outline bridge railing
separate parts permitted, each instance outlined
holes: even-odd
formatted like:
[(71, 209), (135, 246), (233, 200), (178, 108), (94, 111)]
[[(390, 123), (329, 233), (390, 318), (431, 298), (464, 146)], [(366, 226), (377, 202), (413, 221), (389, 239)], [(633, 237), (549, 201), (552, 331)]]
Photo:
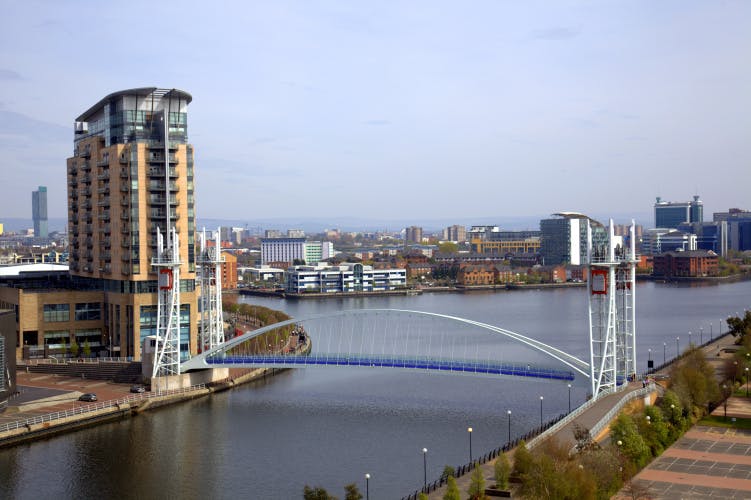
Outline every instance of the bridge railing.
[(199, 384), (188, 387), (150, 393), (133, 394), (116, 400), (111, 400), (94, 403), (88, 403), (75, 408), (39, 415), (29, 418), (6, 423), (0, 425), (0, 434), (25, 427), (30, 427), (35, 425), (99, 411), (110, 408), (116, 407), (134, 402), (167, 396), (183, 394), (206, 388), (206, 384)]

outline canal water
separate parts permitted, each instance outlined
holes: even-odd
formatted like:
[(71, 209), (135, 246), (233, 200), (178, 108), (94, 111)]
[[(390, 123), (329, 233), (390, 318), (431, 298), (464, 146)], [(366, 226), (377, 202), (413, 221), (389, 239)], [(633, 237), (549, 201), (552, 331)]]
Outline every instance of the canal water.
[[(470, 437), (467, 428), (472, 427), (472, 452), (475, 457), (506, 442), (510, 409), (512, 437), (523, 433), (540, 422), (568, 411), (568, 389), (565, 383), (514, 379), (504, 380), (389, 370), (346, 368), (310, 368), (286, 372), (212, 397), (153, 412), (134, 418), (0, 451), (0, 498), (37, 498), (41, 495), (58, 498), (229, 498), (278, 499), (301, 498), (304, 484), (322, 486), (341, 498), (344, 484), (356, 482), (364, 493), (364, 473), (370, 473), (370, 496), (374, 499), (398, 498), (421, 487), (423, 479), (423, 448), (427, 448), (428, 480), (437, 478), (446, 464), (457, 466), (469, 460)], [(297, 301), (246, 297), (242, 301), (280, 309), (295, 317), (354, 308), (399, 308), (442, 313), (478, 320), (533, 337), (586, 360), (588, 355), (586, 291), (580, 288), (525, 291)], [(751, 281), (730, 284), (703, 286), (644, 283), (637, 286), (638, 365), (643, 371), (650, 355), (659, 365), (665, 352), (668, 358), (675, 356), (677, 336), (681, 350), (687, 345), (689, 330), (694, 343), (726, 329), (723, 319), (750, 306)], [(570, 391), (574, 407), (585, 400), (588, 390), (587, 381), (579, 377)]]

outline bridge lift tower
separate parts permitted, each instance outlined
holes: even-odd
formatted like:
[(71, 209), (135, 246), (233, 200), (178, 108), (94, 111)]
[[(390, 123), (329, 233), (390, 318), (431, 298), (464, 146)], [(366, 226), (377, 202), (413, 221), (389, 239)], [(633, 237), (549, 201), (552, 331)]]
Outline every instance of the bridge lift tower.
[(589, 315), (590, 366), (591, 391), (594, 398), (616, 390), (636, 374), (635, 293), (636, 254), (635, 249), (635, 224), (632, 219), (630, 230), (630, 240), (627, 248), (615, 237), (612, 218), (609, 222), (607, 238), (593, 238), (593, 224), (601, 234), (605, 228), (599, 223), (590, 219), (587, 222), (588, 301)]
[(197, 260), (198, 279), (200, 290), (199, 352), (203, 352), (220, 344), (224, 343), (224, 334), (222, 310), (221, 264), (225, 261), (221, 255), (221, 248), (220, 229), (217, 230), (214, 248), (208, 247), (205, 228), (201, 236), (201, 250)]
[(157, 327), (152, 377), (175, 375), (180, 375), (180, 265), (179, 242), (176, 230), (171, 224), (172, 213), (170, 203), (171, 199), (174, 195), (170, 191), (170, 185), (169, 118), (171, 109), (171, 99), (167, 99), (169, 104), (164, 106), (162, 119), (164, 127), (163, 131), (165, 190), (164, 194), (165, 202), (165, 231), (164, 236), (157, 226), (157, 257), (152, 259), (152, 264), (158, 275), (158, 292)]

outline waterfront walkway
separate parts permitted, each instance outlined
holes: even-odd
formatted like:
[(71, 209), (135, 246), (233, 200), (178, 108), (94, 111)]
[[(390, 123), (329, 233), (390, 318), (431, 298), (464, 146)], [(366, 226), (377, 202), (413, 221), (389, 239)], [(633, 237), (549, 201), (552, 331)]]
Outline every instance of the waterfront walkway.
[[(535, 445), (542, 439), (555, 439), (571, 448), (575, 447), (574, 428), (576, 424), (590, 430), (603, 427), (602, 431), (594, 433), (596, 438), (600, 443), (608, 439), (607, 418), (609, 413), (617, 417), (617, 412), (613, 413), (614, 409), (622, 405), (622, 400), (632, 398), (631, 393), (642, 390), (642, 382), (630, 383), (626, 390), (604, 396), (584, 410), (578, 409), (573, 412), (580, 412), (574, 419), (564, 425), (552, 428), (535, 440), (530, 440), (530, 445)], [(664, 474), (660, 475), (661, 480), (656, 480), (650, 465), (634, 479), (636, 488), (650, 487), (650, 498), (697, 498), (702, 495), (687, 493), (690, 489), (675, 486), (681, 483), (682, 479)], [(733, 354), (725, 352), (724, 348), (734, 345), (734, 337), (725, 335), (701, 347), (708, 359), (717, 371), (725, 359)], [(747, 464), (751, 473), (751, 431), (732, 431), (720, 439), (721, 432), (714, 432), (718, 439), (729, 440), (733, 436), (743, 436), (743, 440), (738, 446), (743, 446), (744, 460), (741, 464)], [(751, 498), (751, 474), (742, 477), (749, 483), (735, 484), (730, 491), (727, 486), (719, 492), (723, 498)], [(728, 402), (728, 417), (751, 417), (751, 398), (743, 403), (739, 402), (737, 398), (731, 398)], [(494, 481), (493, 470), (495, 459), (480, 466), (487, 485), (492, 485)], [(456, 479), (459, 490), (465, 494), (469, 488), (472, 475), (468, 473)], [(652, 464), (657, 464), (664, 457), (668, 460), (672, 455), (672, 449), (678, 447), (682, 440), (690, 437), (692, 431), (703, 432), (698, 427), (688, 433)], [(445, 485), (428, 494), (430, 499), (442, 499), (446, 491)], [(670, 363), (653, 375), (659, 379), (664, 378), (670, 368)], [(683, 492), (677, 495), (669, 492), (672, 479), (676, 481), (673, 492)], [(731, 468), (737, 476), (729, 477), (740, 477), (742, 466), (737, 468)], [(715, 470), (722, 472), (726, 467), (718, 465)], [(661, 496), (656, 492), (664, 490), (669, 493)], [(714, 416), (723, 410), (722, 406), (715, 410)], [(733, 448), (737, 459), (740, 448)], [(679, 457), (679, 464), (684, 465), (684, 459)], [(513, 462), (513, 450), (508, 456)]]

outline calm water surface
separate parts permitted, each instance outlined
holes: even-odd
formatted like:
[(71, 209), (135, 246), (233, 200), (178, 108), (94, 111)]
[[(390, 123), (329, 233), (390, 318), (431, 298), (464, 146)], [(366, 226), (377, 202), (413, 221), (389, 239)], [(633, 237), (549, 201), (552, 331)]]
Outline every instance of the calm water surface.
[[(507, 380), (381, 370), (319, 368), (292, 371), (208, 398), (105, 425), (6, 450), (0, 450), (0, 498), (105, 498), (243, 498), (276, 499), (301, 498), (304, 484), (320, 485), (342, 498), (344, 484), (356, 481), (364, 492), (364, 473), (371, 473), (370, 492), (373, 499), (398, 498), (422, 486), (422, 447), (428, 448), (428, 478), (436, 478), (446, 464), (457, 465), (469, 461), (468, 425), (473, 427), (472, 446), (475, 457), (503, 443), (507, 437), (507, 409), (512, 411), (512, 436), (525, 432), (540, 421), (540, 396), (544, 396), (542, 411), (546, 419), (567, 411), (568, 393), (565, 383)], [(244, 301), (284, 310), (295, 317), (335, 310), (359, 308), (399, 308), (451, 314), (497, 325), (536, 338), (587, 360), (586, 295), (582, 288), (473, 294), (426, 294), (422, 296), (310, 301), (291, 301), (253, 298)], [(661, 363), (665, 341), (668, 358), (675, 354), (675, 337), (685, 347), (689, 330), (697, 343), (701, 327), (706, 341), (711, 329), (716, 336), (722, 318), (748, 307), (751, 300), (751, 281), (717, 286), (681, 286), (647, 283), (637, 286), (638, 361), (640, 369), (645, 369), (648, 351)], [(581, 379), (575, 382), (571, 396), (575, 405), (585, 400), (588, 382)]]

